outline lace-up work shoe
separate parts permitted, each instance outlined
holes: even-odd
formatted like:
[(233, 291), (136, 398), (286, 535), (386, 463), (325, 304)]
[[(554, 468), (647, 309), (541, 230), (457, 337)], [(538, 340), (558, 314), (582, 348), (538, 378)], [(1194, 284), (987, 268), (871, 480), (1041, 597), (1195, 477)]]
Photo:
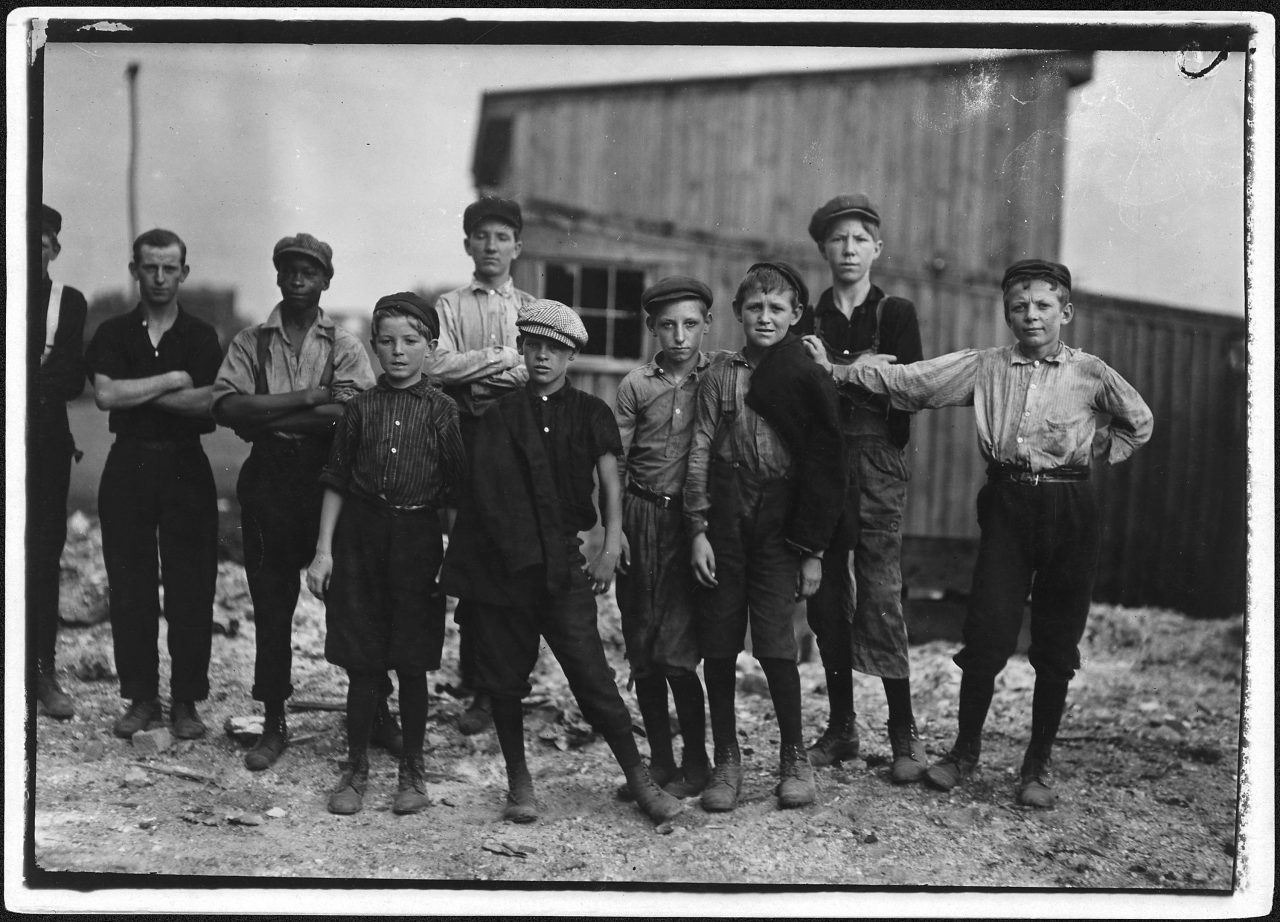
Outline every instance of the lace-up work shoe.
[(711, 771), (709, 781), (702, 793), (701, 802), (703, 809), (709, 812), (728, 812), (736, 808), (742, 782), (743, 772), (740, 754), (736, 752), (718, 752), (715, 756), (715, 764)]
[(856, 758), (860, 747), (859, 738), (854, 716), (849, 717), (838, 723), (831, 723), (817, 741), (808, 748), (808, 760), (811, 765), (817, 767), (826, 767), (842, 761)]
[(920, 739), (914, 722), (899, 724), (889, 723), (887, 727), (892, 753), (892, 761), (889, 778), (896, 784), (905, 784), (919, 781), (925, 774), (927, 767), (927, 754), (923, 743)]
[(490, 696), (482, 693), (478, 693), (459, 719), (459, 729), (465, 735), (473, 735), (481, 732), (492, 725), (492, 716)]
[(642, 763), (625, 770), (628, 786), (637, 805), (657, 826), (666, 822), (683, 812), (684, 807), (680, 800), (663, 790)]
[(163, 726), (163, 712), (161, 703), (156, 699), (137, 699), (132, 701), (123, 715), (114, 722), (113, 734), (121, 738), (131, 739), (134, 733), (143, 730), (157, 729)]
[(267, 718), (264, 722), (264, 730), (256, 744), (245, 756), (245, 767), (252, 771), (262, 771), (272, 766), (288, 747), (288, 732), (285, 718), (282, 714), (275, 718)]
[(430, 802), (426, 792), (424, 760), (422, 753), (410, 755), (402, 755), (399, 763), (398, 791), (394, 799), (392, 809), (395, 814), (403, 815), (417, 813), (429, 806)]
[(976, 751), (954, 747), (947, 755), (926, 770), (924, 777), (929, 784), (942, 791), (949, 791), (971, 778), (977, 769), (978, 755)]
[(199, 716), (194, 702), (186, 701), (178, 701), (173, 703), (171, 713), (172, 732), (175, 738), (188, 740), (201, 739), (206, 735), (207, 729)]
[(1039, 757), (1028, 753), (1024, 760), (1020, 773), (1020, 781), (1017, 798), (1019, 803), (1026, 806), (1042, 809), (1050, 809), (1056, 805), (1057, 795), (1054, 789), (1054, 778), (1051, 765), (1051, 760), (1047, 757)]
[[(664, 765), (650, 762), (648, 766), (648, 774), (656, 784), (664, 788), (670, 783), (677, 781), (680, 776), (679, 770), (673, 765)], [(626, 802), (634, 801), (634, 793), (629, 783), (625, 783), (616, 788), (616, 795), (619, 800)]]
[(813, 769), (807, 752), (798, 745), (784, 747), (781, 754), (779, 771), (780, 781), (777, 792), (778, 804), (781, 809), (791, 809), (811, 805), (816, 800), (816, 788)]
[(507, 770), (509, 785), (506, 804), (503, 814), (505, 820), (521, 824), (532, 823), (538, 819), (538, 814), (532, 781), (526, 766), (522, 766), (516, 771)]
[(708, 785), (710, 778), (711, 767), (704, 754), (701, 761), (688, 761), (684, 762), (679, 773), (668, 782), (662, 784), (663, 789), (673, 796), (679, 798), (686, 798), (696, 796), (702, 793)]
[(42, 712), (47, 716), (61, 720), (69, 719), (74, 716), (74, 707), (72, 699), (62, 689), (55, 675), (49, 673), (39, 675), (36, 680), (36, 696)]
[(367, 788), (368, 774), (368, 759), (362, 756), (357, 762), (347, 762), (338, 784), (328, 798), (328, 812), (340, 815), (350, 815), (359, 812), (362, 808), (363, 796)]

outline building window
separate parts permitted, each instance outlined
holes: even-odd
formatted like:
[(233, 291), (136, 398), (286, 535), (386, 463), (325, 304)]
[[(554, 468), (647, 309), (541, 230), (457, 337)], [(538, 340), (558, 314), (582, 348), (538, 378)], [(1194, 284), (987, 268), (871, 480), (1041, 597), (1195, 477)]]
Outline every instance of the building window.
[(512, 129), (512, 120), (508, 117), (491, 117), (482, 123), (475, 149), (473, 164), (473, 174), (476, 186), (482, 188), (491, 188), (501, 186), (506, 178), (509, 164)]
[(640, 359), (644, 345), (644, 328), (640, 299), (645, 283), (645, 273), (638, 269), (596, 264), (549, 262), (545, 265), (543, 296), (576, 307), (588, 332), (588, 343), (582, 354), (622, 359)]

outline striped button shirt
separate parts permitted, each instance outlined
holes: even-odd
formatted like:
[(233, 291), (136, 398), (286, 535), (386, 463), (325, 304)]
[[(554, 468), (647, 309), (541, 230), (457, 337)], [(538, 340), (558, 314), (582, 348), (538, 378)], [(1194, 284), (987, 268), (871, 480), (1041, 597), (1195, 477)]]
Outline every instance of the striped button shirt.
[[(714, 365), (705, 373), (697, 394), (697, 407), (684, 488), (684, 507), (686, 519), (693, 533), (705, 530), (707, 512), (711, 506), (709, 489), (712, 459), (731, 464), (758, 482), (780, 479), (788, 475), (792, 468), (792, 456), (776, 429), (744, 402), (750, 386), (752, 368), (742, 353), (737, 351), (722, 363)], [(722, 410), (725, 395), (731, 400), (735, 411), (731, 422), (725, 420)], [(736, 389), (730, 396), (727, 392), (735, 375), (736, 368)]]
[(668, 495), (679, 495), (683, 489), (695, 415), (695, 400), (699, 382), (714, 361), (722, 361), (729, 353), (702, 354), (695, 369), (678, 382), (661, 368), (657, 358), (627, 374), (618, 387), (614, 411), (623, 446), (627, 480), (653, 491)]
[(348, 400), (335, 432), (328, 461), (320, 476), (321, 481), (337, 490), (379, 500), (396, 507), (451, 507), (455, 503), (456, 489), (465, 475), (465, 457), (458, 425), (458, 411), (453, 401), (424, 379), (409, 388), (391, 388), (383, 375), (375, 387)]
[[(1154, 417), (1137, 391), (1101, 359), (1063, 344), (1055, 355), (1039, 360), (1027, 359), (1016, 346), (961, 351), (902, 366), (859, 361), (853, 367), (850, 380), (872, 392), (888, 396), (894, 407), (906, 410), (970, 405), (974, 407), (980, 451), (986, 460), (1040, 472), (1063, 466), (1088, 467), (1094, 455), (1106, 455), (1111, 464), (1124, 460), (1151, 437)], [(1099, 433), (1095, 413), (1111, 417)]]

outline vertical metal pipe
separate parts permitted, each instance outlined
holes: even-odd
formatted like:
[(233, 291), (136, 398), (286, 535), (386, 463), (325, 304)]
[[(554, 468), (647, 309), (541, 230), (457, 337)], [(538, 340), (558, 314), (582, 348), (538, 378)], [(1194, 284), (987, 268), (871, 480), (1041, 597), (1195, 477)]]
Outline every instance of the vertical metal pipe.
[(139, 128), (137, 105), (136, 80), (140, 65), (136, 62), (131, 62), (126, 69), (129, 93), (129, 116), (130, 124), (128, 169), (127, 180), (127, 197), (129, 228), (129, 241), (130, 247), (139, 234), (137, 214), (137, 155)]

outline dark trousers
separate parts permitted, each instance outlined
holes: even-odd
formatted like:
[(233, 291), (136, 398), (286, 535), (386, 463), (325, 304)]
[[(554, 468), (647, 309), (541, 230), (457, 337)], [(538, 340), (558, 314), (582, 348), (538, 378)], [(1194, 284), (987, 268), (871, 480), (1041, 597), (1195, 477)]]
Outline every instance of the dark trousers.
[(572, 587), (556, 596), (543, 589), (531, 595), (529, 602), (518, 607), (474, 602), (467, 623), (476, 645), (477, 688), (495, 697), (522, 699), (532, 691), (528, 679), (537, 663), (540, 636), (544, 638), (561, 667), (584, 716), (595, 731), (607, 738), (630, 734), (631, 716), (616, 686), (615, 674), (608, 664), (597, 626), (597, 606), (586, 575), (580, 569), (584, 562), (581, 554), (571, 554)]
[[(474, 603), (468, 600), (459, 599), (454, 610), (454, 620), (459, 630), (458, 664), (459, 682), (463, 689), (470, 691), (475, 688), (477, 680), (477, 672), (475, 644), (469, 634), (467, 626), (468, 615)], [(469, 414), (459, 413), (459, 427), (465, 453), (469, 463), (474, 463), (474, 444), (480, 418)], [(469, 489), (469, 480), (465, 478), (457, 489)]]
[(116, 666), (124, 699), (149, 699), (158, 696), (158, 626), (161, 610), (157, 587), (162, 584), (171, 670), (170, 690), (173, 700), (204, 700), (208, 695), (213, 603), (217, 570), (217, 522), (216, 491), (208, 459), (196, 437), (180, 443), (144, 443), (119, 437), (108, 453), (100, 485), (98, 505), (110, 595), (110, 615)]
[(252, 699), (263, 701), (282, 701), (291, 696), (292, 620), (301, 588), (301, 570), (308, 566), (315, 552), (323, 490), (318, 476), (328, 457), (329, 441), (315, 438), (289, 440), (268, 436), (255, 441), (237, 481), (237, 496), (240, 503), (246, 574), (254, 609), (256, 648)]
[(70, 438), (50, 438), (42, 440), (33, 433), (28, 452), (28, 518), (26, 543), (27, 563), (27, 593), (29, 636), (34, 638), (34, 664), (40, 673), (53, 675), (59, 618), (60, 560), (66, 537), (67, 503), (73, 448)]
[(901, 600), (901, 564), (902, 520), (906, 503), (909, 472), (901, 451), (884, 435), (846, 436), (848, 464), (847, 488), (844, 521), (824, 555), (822, 581), (816, 594), (807, 601), (807, 620), (816, 637), (825, 669), (854, 669), (865, 674), (904, 679), (909, 677), (908, 639)]
[(1027, 594), (1031, 592), (1031, 643), (1028, 657), (1038, 676), (1052, 681), (1069, 682), (1080, 664), (1078, 645), (1088, 616), (1100, 542), (1099, 524), (1092, 484), (1087, 481), (1033, 485), (1007, 482), (990, 482), (981, 489), (977, 501), (981, 538), (969, 608), (964, 628), (964, 647), (953, 659), (966, 673), (998, 675), (1015, 649)]

